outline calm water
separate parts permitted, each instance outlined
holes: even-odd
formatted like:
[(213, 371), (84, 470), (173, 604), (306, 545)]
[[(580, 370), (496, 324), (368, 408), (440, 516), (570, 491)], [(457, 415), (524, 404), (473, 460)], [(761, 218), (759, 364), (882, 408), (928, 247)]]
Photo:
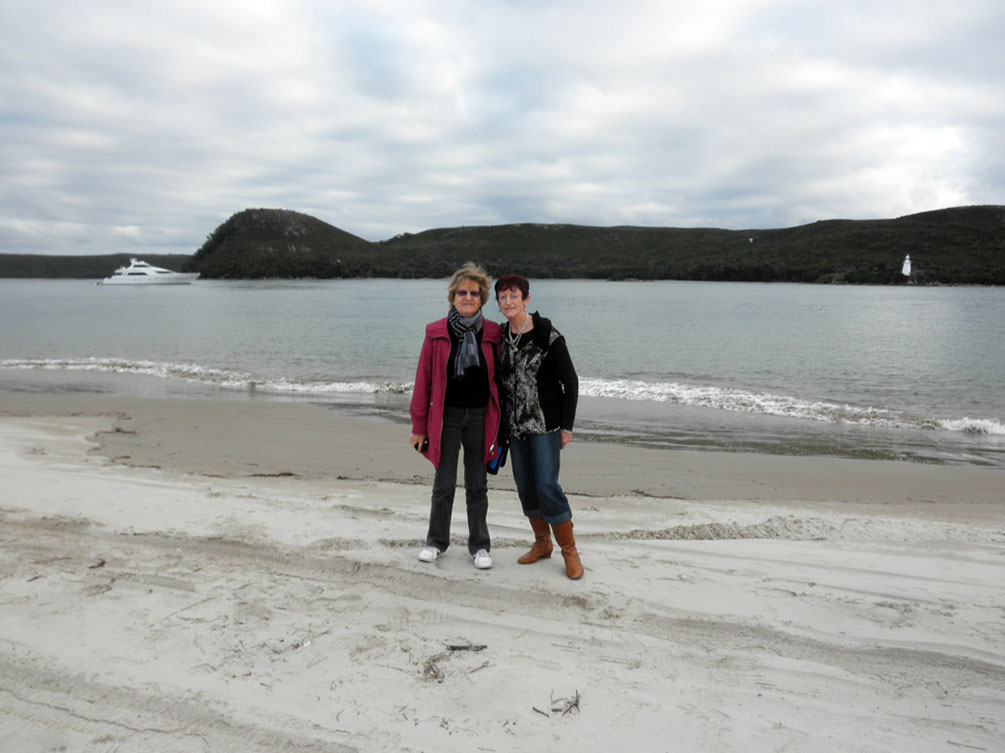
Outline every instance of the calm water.
[[(1005, 289), (827, 286), (670, 282), (532, 281), (531, 307), (550, 317), (566, 336), (581, 379), (580, 438), (602, 438), (656, 446), (985, 463), (1005, 467)], [(86, 281), (0, 280), (0, 389), (185, 394), (228, 399), (295, 399), (326, 403), (343, 410), (378, 412), (402, 421), (425, 323), (446, 314), (446, 281), (409, 280), (241, 282), (206, 281), (157, 289), (101, 287)], [(486, 315), (501, 322), (493, 302)]]

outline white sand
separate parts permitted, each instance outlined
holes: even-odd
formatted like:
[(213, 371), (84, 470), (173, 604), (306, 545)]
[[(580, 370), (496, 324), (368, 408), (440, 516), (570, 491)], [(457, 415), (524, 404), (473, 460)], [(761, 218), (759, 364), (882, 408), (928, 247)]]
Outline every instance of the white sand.
[[(527, 567), (515, 564), (530, 539), (506, 475), (494, 484), (490, 512), (495, 568), (476, 572), (466, 553), (460, 494), (451, 549), (432, 566), (416, 560), (426, 524), (431, 467), (406, 449), (407, 427), (341, 417), (303, 407), (123, 400), (117, 417), (94, 401), (73, 412), (60, 399), (0, 396), (0, 652), (0, 752), (12, 751), (536, 751), (559, 747), (589, 751), (1003, 751), (1005, 736), (1005, 512), (995, 471), (902, 464), (761, 458), (744, 500), (743, 457), (696, 453), (685, 500), (630, 494), (632, 488), (672, 484), (676, 452), (646, 468), (646, 451), (570, 445), (562, 481), (586, 493), (571, 498), (586, 577), (577, 583), (564, 578), (560, 557)], [(623, 490), (575, 479), (577, 451), (599, 478), (622, 478)], [(268, 426), (274, 447), (250, 437), (240, 421)], [(812, 467), (829, 481), (814, 489)]]

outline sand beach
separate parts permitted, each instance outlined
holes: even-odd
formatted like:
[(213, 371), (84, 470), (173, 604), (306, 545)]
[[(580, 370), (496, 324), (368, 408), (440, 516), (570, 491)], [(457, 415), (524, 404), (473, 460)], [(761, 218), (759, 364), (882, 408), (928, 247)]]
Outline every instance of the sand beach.
[(297, 403), (0, 392), (0, 751), (48, 751), (519, 751), (557, 749), (593, 751), (1002, 751), (1005, 738), (1005, 497), (1002, 471), (978, 466), (660, 450), (576, 441), (564, 452), (562, 480), (570, 496), (586, 576), (576, 583), (564, 578), (560, 557), (523, 567), (515, 562), (530, 540), (507, 469), (490, 481), (494, 568), (475, 571), (465, 550), (463, 501), (455, 508), (453, 547), (433, 565), (417, 561), (428, 513), (432, 468), (407, 445), (407, 426)]

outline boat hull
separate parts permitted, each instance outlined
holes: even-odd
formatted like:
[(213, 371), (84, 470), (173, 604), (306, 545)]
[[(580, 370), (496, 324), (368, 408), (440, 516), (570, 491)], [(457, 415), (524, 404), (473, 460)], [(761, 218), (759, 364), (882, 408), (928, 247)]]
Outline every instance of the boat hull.
[(201, 275), (198, 273), (179, 273), (169, 276), (145, 277), (113, 277), (105, 278), (98, 284), (105, 285), (128, 286), (157, 285), (170, 285), (189, 284)]

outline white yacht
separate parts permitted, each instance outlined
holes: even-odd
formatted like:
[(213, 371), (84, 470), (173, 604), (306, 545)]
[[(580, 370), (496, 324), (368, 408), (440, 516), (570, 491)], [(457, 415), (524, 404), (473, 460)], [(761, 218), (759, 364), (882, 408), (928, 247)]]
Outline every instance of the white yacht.
[(199, 277), (199, 273), (178, 273), (167, 269), (156, 267), (139, 260), (132, 258), (129, 266), (118, 267), (111, 277), (104, 278), (99, 284), (108, 285), (189, 284)]

